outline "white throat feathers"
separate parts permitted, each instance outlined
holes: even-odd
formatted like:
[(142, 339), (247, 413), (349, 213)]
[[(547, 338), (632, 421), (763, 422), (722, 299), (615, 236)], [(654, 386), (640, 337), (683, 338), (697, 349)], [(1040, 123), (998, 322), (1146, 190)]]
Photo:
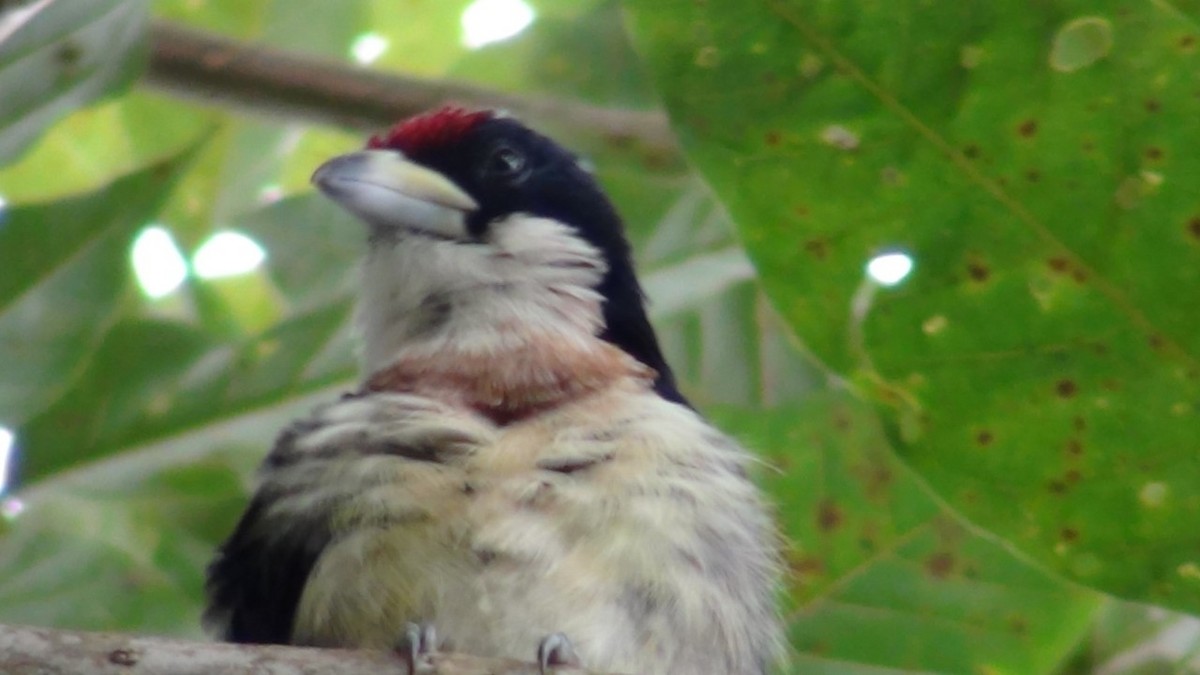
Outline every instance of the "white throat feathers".
[(356, 317), (364, 346), (364, 365), (367, 389), (417, 392), (463, 404), (505, 421), (570, 400), (626, 376), (652, 383), (655, 372), (597, 336), (603, 326), (601, 294), (596, 290), (608, 268), (601, 253), (567, 226), (554, 220), (518, 214), (489, 225), (486, 239), (477, 243), (418, 235), (399, 230), (376, 230), (363, 267), (363, 289)]

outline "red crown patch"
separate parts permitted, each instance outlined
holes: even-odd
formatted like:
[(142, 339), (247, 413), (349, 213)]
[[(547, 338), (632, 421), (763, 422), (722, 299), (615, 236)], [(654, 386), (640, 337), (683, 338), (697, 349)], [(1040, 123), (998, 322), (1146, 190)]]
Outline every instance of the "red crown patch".
[(373, 149), (388, 148), (398, 150), (407, 155), (412, 155), (428, 149), (452, 143), (463, 136), (479, 124), (495, 117), (491, 111), (470, 111), (458, 107), (449, 106), (413, 117), (396, 124), (387, 133), (370, 137), (367, 147)]

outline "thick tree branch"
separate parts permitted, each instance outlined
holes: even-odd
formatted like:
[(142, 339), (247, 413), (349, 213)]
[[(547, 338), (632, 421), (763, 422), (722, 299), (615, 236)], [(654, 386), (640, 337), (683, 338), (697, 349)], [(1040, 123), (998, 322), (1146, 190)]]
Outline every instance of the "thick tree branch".
[(377, 131), (402, 118), (445, 103), (504, 109), (534, 123), (550, 125), (559, 130), (619, 145), (634, 145), (648, 154), (671, 157), (678, 152), (665, 116), (658, 112), (598, 107), (576, 101), (508, 94), (466, 84), (430, 80), (373, 70), (244, 43), (159, 20), (151, 28), (151, 57), (145, 80), (149, 86), (183, 97), (287, 118), (363, 131)]
[[(323, 675), (330, 673), (341, 675), (409, 675), (403, 661), (394, 654), (383, 652), (317, 649), (275, 646), (252, 646), (221, 643), (188, 642), (183, 640), (5, 625), (0, 625), (0, 672), (9, 675), (201, 675), (220, 673), (227, 675)], [(486, 659), (457, 654), (435, 654), (419, 667), (417, 675), (536, 675), (538, 670), (535, 664), (503, 659)], [(562, 668), (556, 672), (584, 674), (581, 670)]]

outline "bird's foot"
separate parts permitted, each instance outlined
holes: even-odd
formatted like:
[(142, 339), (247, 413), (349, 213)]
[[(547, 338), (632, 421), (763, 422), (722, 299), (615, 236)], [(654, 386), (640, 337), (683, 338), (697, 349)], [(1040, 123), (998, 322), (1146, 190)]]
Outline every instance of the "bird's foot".
[(437, 650), (437, 642), (436, 631), (433, 625), (427, 622), (417, 623), (410, 622), (406, 624), (404, 635), (396, 647), (397, 653), (404, 659), (408, 668), (409, 675), (417, 675), (419, 661)]
[(542, 639), (538, 646), (537, 657), (540, 675), (547, 675), (549, 668), (560, 666), (582, 667), (582, 662), (570, 641), (565, 634), (560, 632), (551, 634)]

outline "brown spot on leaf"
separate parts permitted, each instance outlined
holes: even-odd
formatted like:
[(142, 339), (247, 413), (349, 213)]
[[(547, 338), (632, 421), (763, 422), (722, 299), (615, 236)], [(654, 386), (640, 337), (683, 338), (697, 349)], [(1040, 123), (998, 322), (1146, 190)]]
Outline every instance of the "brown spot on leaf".
[(1008, 622), (1008, 627), (1011, 632), (1017, 635), (1025, 635), (1028, 631), (1029, 626), (1027, 620), (1021, 616), (1012, 616)]
[(1164, 153), (1162, 149), (1155, 146), (1150, 146), (1144, 152), (1145, 158), (1151, 161), (1156, 161), (1161, 159)]
[(825, 532), (829, 532), (835, 530), (842, 524), (844, 517), (842, 512), (838, 505), (832, 499), (825, 499), (819, 504), (817, 514), (817, 524), (820, 529)]
[(793, 206), (792, 211), (797, 217), (802, 218), (807, 218), (810, 214), (810, 209), (805, 205), (800, 204)]
[(75, 67), (83, 56), (83, 49), (79, 44), (71, 40), (67, 40), (60, 44), (55, 54), (56, 59), (63, 66), (64, 70), (73, 71)]
[(970, 278), (975, 281), (981, 283), (986, 282), (990, 276), (990, 268), (983, 261), (977, 260), (968, 261), (967, 267), (967, 271)]
[(977, 444), (982, 447), (986, 447), (992, 443), (994, 439), (993, 433), (989, 430), (980, 430), (976, 435), (975, 439)]
[(1072, 437), (1066, 442), (1065, 451), (1068, 455), (1076, 457), (1081, 456), (1084, 451), (1084, 447), (1081, 441)]
[(1151, 334), (1148, 339), (1148, 342), (1151, 349), (1157, 352), (1162, 351), (1166, 345), (1166, 342), (1164, 338), (1161, 334)]
[(1091, 140), (1085, 140), (1081, 145), (1081, 149), (1085, 154), (1089, 154), (1093, 152), (1095, 148), (1095, 143)]
[(787, 565), (792, 577), (801, 582), (806, 581), (814, 577), (824, 574), (825, 570), (825, 564), (823, 560), (815, 556), (801, 553), (797, 551), (790, 551), (787, 556)]
[(1161, 103), (1156, 99), (1148, 99), (1144, 105), (1147, 112), (1152, 113), (1158, 113), (1161, 109)]
[(969, 159), (977, 159), (981, 154), (981, 150), (979, 146), (975, 144), (968, 144), (963, 149), (963, 155)]
[(1062, 480), (1054, 479), (1047, 483), (1047, 488), (1049, 492), (1060, 495), (1065, 493), (1067, 490), (1067, 486)]
[(1060, 273), (1065, 273), (1071, 268), (1070, 261), (1065, 257), (1057, 256), (1050, 258), (1047, 262), (1048, 266), (1053, 272)]
[(805, 242), (803, 245), (804, 250), (810, 255), (818, 260), (825, 260), (828, 256), (828, 243), (823, 239), (812, 239)]
[(1072, 379), (1060, 379), (1055, 385), (1055, 391), (1058, 396), (1065, 399), (1074, 397), (1077, 392), (1077, 385)]
[(1069, 484), (1077, 484), (1082, 478), (1082, 473), (1077, 469), (1068, 469), (1064, 474), (1063, 479)]
[(1025, 171), (1025, 177), (1027, 181), (1034, 183), (1039, 182), (1041, 177), (1040, 172), (1036, 169), (1030, 168)]
[(1078, 283), (1082, 284), (1086, 282), (1088, 278), (1088, 274), (1084, 269), (1076, 267), (1077, 268), (1072, 269), (1071, 275), (1072, 279)]
[(1081, 416), (1075, 416), (1072, 421), (1073, 428), (1077, 431), (1082, 431), (1086, 429), (1087, 424), (1085, 419)]
[(1192, 51), (1196, 44), (1197, 39), (1195, 35), (1183, 35), (1178, 41), (1178, 48), (1185, 52)]
[(866, 491), (869, 498), (878, 498), (885, 495), (893, 481), (894, 476), (890, 468), (882, 465), (873, 465), (868, 471), (866, 475)]
[(780, 132), (775, 130), (765, 133), (764, 139), (767, 145), (774, 147), (778, 146), (782, 141), (782, 136)]
[(1189, 218), (1187, 225), (1187, 232), (1194, 238), (1200, 240), (1200, 214)]
[(955, 558), (950, 552), (939, 552), (929, 557), (925, 562), (925, 568), (928, 573), (935, 578), (940, 579), (944, 579), (950, 576), (954, 570), (955, 564)]
[(1060, 539), (1066, 542), (1073, 542), (1078, 540), (1079, 536), (1079, 532), (1077, 529), (1070, 527), (1063, 527), (1060, 531)]
[(1030, 138), (1036, 135), (1038, 130), (1038, 122), (1033, 119), (1027, 119), (1018, 125), (1017, 130), (1019, 135), (1025, 138)]

